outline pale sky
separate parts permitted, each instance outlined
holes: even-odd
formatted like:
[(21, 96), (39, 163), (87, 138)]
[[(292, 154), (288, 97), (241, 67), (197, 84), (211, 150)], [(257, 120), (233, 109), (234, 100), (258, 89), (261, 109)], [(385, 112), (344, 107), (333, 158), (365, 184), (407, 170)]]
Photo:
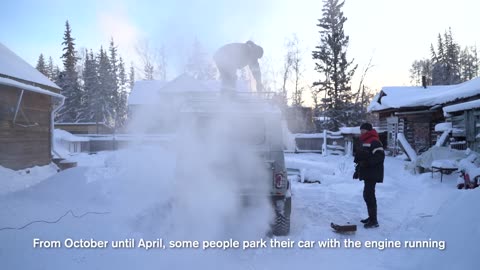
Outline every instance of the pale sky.
[[(265, 51), (265, 60), (270, 68), (281, 72), (285, 38), (295, 33), (299, 38), (304, 52), (306, 82), (311, 83), (316, 77), (311, 53), (320, 38), (316, 24), (321, 16), (322, 0), (244, 0), (240, 1), (220, 0), (143, 0), (71, 1), (51, 0), (35, 1), (18, 0), (2, 3), (2, 15), (0, 19), (0, 41), (34, 66), (40, 53), (53, 58), (60, 65), (61, 45), (66, 19), (70, 21), (73, 36), (76, 40), (77, 48), (91, 48), (97, 52), (101, 45), (108, 46), (108, 40), (112, 36), (118, 45), (121, 54), (128, 62), (135, 59), (135, 46), (142, 40), (148, 40), (155, 47), (165, 43), (169, 65), (169, 78), (180, 71), (194, 38), (198, 38), (210, 55), (217, 48), (228, 42), (243, 42), (250, 39), (262, 46)], [(376, 90), (384, 86), (409, 85), (409, 67), (414, 60), (430, 56), (430, 43), (436, 43), (438, 34), (451, 27), (455, 40), (462, 46), (480, 43), (477, 17), (480, 7), (479, 0), (396, 0), (346, 0), (343, 12), (348, 19), (345, 25), (345, 33), (351, 37), (347, 57), (359, 65), (352, 88), (358, 88), (358, 78), (371, 57), (374, 66), (368, 74), (365, 83)]]

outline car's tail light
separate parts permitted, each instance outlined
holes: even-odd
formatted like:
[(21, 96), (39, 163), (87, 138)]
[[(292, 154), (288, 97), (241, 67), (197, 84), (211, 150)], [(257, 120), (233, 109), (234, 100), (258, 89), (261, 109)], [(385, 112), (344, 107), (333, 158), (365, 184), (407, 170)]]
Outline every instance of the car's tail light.
[(283, 187), (284, 186), (284, 182), (283, 175), (282, 173), (276, 173), (274, 177), (274, 181), (275, 187), (279, 189)]

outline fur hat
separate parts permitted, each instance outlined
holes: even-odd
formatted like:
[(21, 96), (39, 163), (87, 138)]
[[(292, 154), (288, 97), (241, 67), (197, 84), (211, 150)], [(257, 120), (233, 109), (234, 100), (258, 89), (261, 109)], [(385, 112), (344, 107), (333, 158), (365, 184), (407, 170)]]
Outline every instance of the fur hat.
[(361, 124), (360, 129), (363, 130), (361, 129), (369, 131), (373, 129), (372, 125), (369, 123), (365, 123)]
[(246, 43), (250, 50), (251, 54), (255, 56), (258, 59), (262, 58), (264, 52), (262, 47), (259, 46), (254, 43), (254, 42), (250, 40), (246, 42)]

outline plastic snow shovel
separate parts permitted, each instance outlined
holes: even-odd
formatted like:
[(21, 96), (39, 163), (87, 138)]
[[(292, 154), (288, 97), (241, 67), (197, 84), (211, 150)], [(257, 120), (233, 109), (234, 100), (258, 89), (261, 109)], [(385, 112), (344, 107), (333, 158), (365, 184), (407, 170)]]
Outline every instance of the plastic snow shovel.
[(357, 229), (357, 225), (348, 223), (344, 225), (334, 224), (336, 223), (331, 223), (331, 228), (336, 232), (342, 233), (346, 233), (355, 232)]

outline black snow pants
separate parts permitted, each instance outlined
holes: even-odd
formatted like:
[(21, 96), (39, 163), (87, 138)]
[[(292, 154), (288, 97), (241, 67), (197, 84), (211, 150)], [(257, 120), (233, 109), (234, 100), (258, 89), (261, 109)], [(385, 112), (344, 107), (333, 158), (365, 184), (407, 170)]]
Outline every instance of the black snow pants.
[(364, 180), (364, 184), (363, 197), (365, 201), (368, 211), (369, 218), (372, 222), (373, 221), (377, 222), (377, 204), (376, 200), (375, 191), (376, 181), (368, 180)]

